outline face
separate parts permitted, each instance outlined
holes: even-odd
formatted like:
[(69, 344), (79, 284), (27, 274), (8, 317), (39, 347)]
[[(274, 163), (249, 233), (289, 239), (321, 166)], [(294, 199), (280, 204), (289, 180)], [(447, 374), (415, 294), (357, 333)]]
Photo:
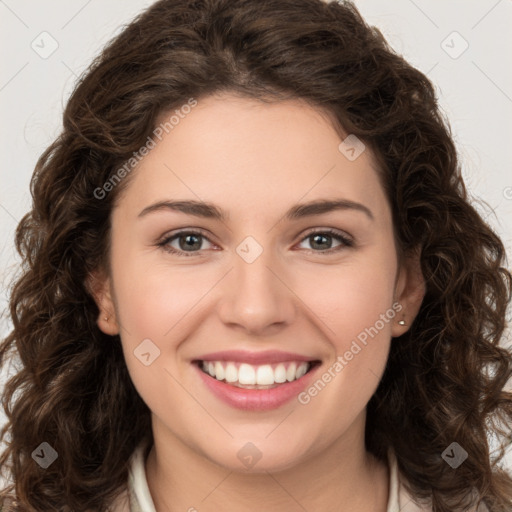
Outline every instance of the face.
[[(136, 389), (151, 410), (154, 434), (184, 444), (198, 455), (230, 469), (241, 469), (244, 455), (263, 454), (254, 471), (283, 469), (313, 458), (332, 445), (347, 451), (364, 433), (365, 409), (384, 370), (392, 338), (406, 331), (397, 321), (415, 314), (409, 272), (398, 267), (390, 209), (368, 148), (355, 159), (352, 151), (340, 145), (342, 139), (323, 114), (298, 100), (269, 104), (225, 95), (203, 98), (139, 163), (112, 213), (111, 275), (105, 279), (98, 303), (103, 312), (97, 323), (108, 334), (120, 333), (127, 366)], [(176, 209), (169, 204), (173, 202), (197, 201), (215, 208)], [(339, 201), (337, 208), (296, 208), (300, 205), (322, 201)], [(207, 375), (201, 366), (208, 359), (218, 378)], [(262, 383), (256, 390), (252, 380)]]

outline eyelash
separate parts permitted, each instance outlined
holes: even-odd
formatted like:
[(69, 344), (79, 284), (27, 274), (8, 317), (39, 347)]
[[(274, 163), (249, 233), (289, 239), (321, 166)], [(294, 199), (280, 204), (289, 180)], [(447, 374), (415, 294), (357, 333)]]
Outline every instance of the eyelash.
[[(308, 250), (309, 253), (321, 253), (333, 254), (344, 248), (354, 247), (354, 240), (350, 238), (338, 231), (330, 228), (320, 230), (316, 230), (309, 232), (299, 241), (302, 242), (308, 238), (318, 234), (328, 235), (336, 239), (342, 243), (340, 246), (322, 251)], [(183, 230), (166, 237), (156, 244), (159, 247), (166, 251), (166, 252), (180, 256), (189, 257), (198, 255), (200, 251), (194, 251), (190, 252), (178, 250), (167, 245), (172, 241), (184, 235), (198, 235), (206, 239), (212, 243), (208, 238), (205, 233), (200, 230), (193, 231)]]

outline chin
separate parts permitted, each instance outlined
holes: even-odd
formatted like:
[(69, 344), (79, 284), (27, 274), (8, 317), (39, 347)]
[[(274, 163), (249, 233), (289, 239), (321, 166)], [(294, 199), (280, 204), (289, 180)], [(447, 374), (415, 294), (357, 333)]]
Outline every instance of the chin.
[(204, 453), (215, 464), (234, 472), (255, 474), (272, 473), (286, 470), (300, 464), (306, 455), (298, 452), (296, 446), (285, 446), (281, 443), (277, 446), (272, 446), (273, 443), (267, 443), (263, 438), (260, 444), (258, 440), (238, 442), (228, 447), (224, 444), (224, 446), (219, 453)]

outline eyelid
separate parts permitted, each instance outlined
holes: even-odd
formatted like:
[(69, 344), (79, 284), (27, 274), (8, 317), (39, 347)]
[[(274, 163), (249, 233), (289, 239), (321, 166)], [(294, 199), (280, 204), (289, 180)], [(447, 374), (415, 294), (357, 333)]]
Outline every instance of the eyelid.
[(331, 228), (327, 227), (323, 228), (312, 228), (306, 231), (302, 237), (300, 241), (302, 241), (309, 236), (317, 233), (322, 234), (327, 234), (338, 237), (342, 239), (346, 242), (351, 242), (349, 243), (355, 244), (355, 240), (351, 235), (344, 231), (336, 228)]
[(203, 236), (209, 240), (211, 234), (202, 228), (191, 227), (189, 228), (181, 228), (176, 230), (172, 230), (167, 232), (158, 239), (156, 243), (159, 244), (159, 243), (168, 241), (171, 238), (173, 238), (179, 235), (188, 234), (199, 234)]
[(166, 252), (180, 256), (197, 256), (201, 257), (203, 250), (190, 252), (184, 251), (170, 247), (168, 244), (181, 236), (189, 234), (194, 235), (200, 235), (214, 245), (217, 245), (212, 241), (210, 239), (210, 234), (202, 228), (189, 227), (191, 228), (184, 228), (168, 232), (158, 239), (155, 245), (161, 248)]
[[(192, 256), (202, 256), (202, 250), (196, 251), (184, 251), (167, 246), (171, 240), (187, 234), (196, 235), (200, 235), (214, 245), (217, 245), (209, 239), (210, 236), (204, 229), (191, 227), (192, 228), (184, 228), (169, 232), (160, 237), (156, 244), (164, 250), (169, 253), (187, 257)], [(320, 251), (316, 251), (311, 249), (305, 251), (311, 254), (331, 254), (336, 253), (343, 248), (350, 248), (355, 246), (355, 242), (353, 237), (344, 231), (334, 228), (327, 228), (315, 227), (308, 230), (303, 234), (298, 242), (300, 244), (309, 237), (315, 234), (326, 234), (341, 241), (341, 246)]]

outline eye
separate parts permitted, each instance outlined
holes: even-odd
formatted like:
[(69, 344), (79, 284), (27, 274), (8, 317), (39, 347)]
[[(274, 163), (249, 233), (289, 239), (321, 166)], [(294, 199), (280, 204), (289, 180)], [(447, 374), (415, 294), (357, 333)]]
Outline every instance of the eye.
[[(167, 252), (181, 256), (187, 257), (197, 255), (203, 248), (201, 243), (205, 240), (212, 244), (202, 231), (184, 230), (164, 238), (156, 244)], [(312, 240), (312, 246), (317, 248), (320, 247), (320, 250), (310, 250), (307, 252), (326, 253), (330, 254), (337, 252), (346, 247), (354, 247), (354, 241), (343, 233), (333, 229), (323, 229), (309, 232), (306, 237), (302, 239), (301, 243), (307, 240)], [(333, 238), (341, 243), (336, 247), (325, 247), (325, 245), (331, 245)], [(177, 242), (179, 247), (171, 245)]]
[[(177, 255), (186, 257), (195, 255), (198, 251), (193, 249), (201, 249), (203, 239), (208, 240), (204, 233), (197, 231), (181, 231), (171, 236), (166, 237), (156, 245), (161, 247), (166, 251)], [(178, 241), (178, 247), (171, 245), (171, 244)]]
[[(330, 254), (337, 252), (346, 247), (354, 247), (354, 241), (345, 234), (333, 229), (325, 229), (323, 230), (310, 231), (307, 236), (301, 240), (303, 242), (308, 240), (313, 242), (310, 244), (315, 248), (320, 247), (320, 250), (314, 250), (308, 252), (326, 252)], [(331, 245), (333, 239), (337, 240), (341, 243), (336, 247), (326, 247), (326, 245)]]

